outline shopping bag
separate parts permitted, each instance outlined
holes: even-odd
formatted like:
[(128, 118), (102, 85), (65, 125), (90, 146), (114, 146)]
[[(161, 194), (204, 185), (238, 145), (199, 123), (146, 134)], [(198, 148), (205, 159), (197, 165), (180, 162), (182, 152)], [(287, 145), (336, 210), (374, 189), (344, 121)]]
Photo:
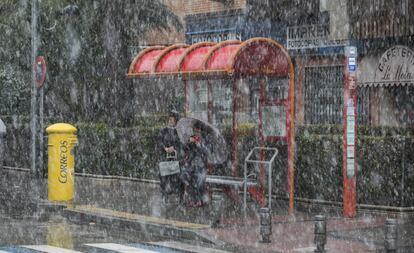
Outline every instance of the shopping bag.
[(180, 173), (180, 169), (179, 162), (177, 161), (165, 161), (159, 163), (159, 168), (160, 174), (161, 176), (165, 176), (172, 175)]

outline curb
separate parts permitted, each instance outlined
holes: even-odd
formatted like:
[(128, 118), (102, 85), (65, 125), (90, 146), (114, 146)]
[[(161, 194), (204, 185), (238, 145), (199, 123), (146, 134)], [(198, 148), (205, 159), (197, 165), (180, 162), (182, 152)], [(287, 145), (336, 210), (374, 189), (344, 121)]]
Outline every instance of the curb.
[(174, 239), (197, 241), (200, 242), (213, 244), (219, 246), (222, 244), (210, 236), (204, 234), (196, 230), (179, 228), (172, 226), (156, 224), (142, 221), (128, 219), (124, 218), (114, 217), (85, 212), (81, 212), (76, 210), (64, 209), (62, 212), (62, 216), (65, 217), (68, 221), (79, 224), (91, 223), (91, 222), (107, 227), (115, 227), (124, 229), (131, 230), (153, 234), (157, 236), (166, 237)]

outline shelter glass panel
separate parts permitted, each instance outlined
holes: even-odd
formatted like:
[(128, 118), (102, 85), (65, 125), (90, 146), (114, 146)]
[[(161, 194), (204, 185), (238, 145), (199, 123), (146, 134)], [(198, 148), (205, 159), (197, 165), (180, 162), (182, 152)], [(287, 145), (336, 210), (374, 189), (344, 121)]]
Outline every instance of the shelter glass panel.
[(284, 100), (288, 98), (288, 86), (289, 82), (287, 78), (280, 78), (272, 77), (267, 79), (266, 86), (266, 92), (267, 100), (270, 101), (277, 101)]
[(256, 125), (259, 119), (260, 91), (260, 82), (259, 78), (255, 78), (251, 77), (251, 78), (240, 79), (236, 81), (237, 90), (236, 101), (236, 113), (237, 113), (236, 117), (238, 125), (250, 123)]
[(188, 87), (189, 109), (189, 116), (195, 118), (206, 121), (208, 121), (208, 82), (205, 80), (193, 80), (188, 82)]
[(286, 136), (286, 111), (285, 106), (265, 106), (264, 105), (262, 114), (263, 128), (263, 133), (264, 137), (275, 136)]
[(232, 110), (233, 106), (232, 105), (232, 88), (231, 81), (227, 80), (216, 80), (212, 82), (213, 118), (213, 125), (219, 128), (232, 127), (232, 122), (233, 117)]

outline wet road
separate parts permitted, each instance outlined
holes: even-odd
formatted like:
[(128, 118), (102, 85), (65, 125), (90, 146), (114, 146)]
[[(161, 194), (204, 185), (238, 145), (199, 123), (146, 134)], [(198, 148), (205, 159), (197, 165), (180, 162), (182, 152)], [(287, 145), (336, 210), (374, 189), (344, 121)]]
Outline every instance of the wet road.
[(148, 233), (146, 233), (109, 227), (104, 227), (91, 223), (84, 225), (70, 224), (62, 216), (53, 216), (45, 221), (40, 221), (27, 217), (13, 218), (4, 213), (0, 215), (0, 253), (7, 252), (19, 253), (42, 252), (53, 252), (58, 253), (91, 252), (95, 253), (114, 252), (127, 252), (131, 253), (136, 252), (148, 253), (155, 252), (171, 253), (190, 252), (215, 252), (219, 253), (224, 251), (215, 250), (200, 246), (193, 246), (188, 243), (168, 241), (168, 238), (156, 237)]

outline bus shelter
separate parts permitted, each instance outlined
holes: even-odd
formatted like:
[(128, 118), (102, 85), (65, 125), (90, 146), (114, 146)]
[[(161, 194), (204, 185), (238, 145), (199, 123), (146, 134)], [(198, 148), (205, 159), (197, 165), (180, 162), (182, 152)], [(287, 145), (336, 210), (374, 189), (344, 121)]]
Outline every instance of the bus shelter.
[[(287, 168), (275, 168), (287, 170), (287, 194), (289, 198), (289, 213), (293, 212), (294, 182), (294, 68), (290, 57), (286, 50), (276, 41), (266, 38), (253, 38), (246, 41), (226, 41), (218, 43), (202, 42), (192, 45), (178, 44), (167, 47), (156, 46), (145, 49), (136, 56), (130, 66), (127, 76), (131, 78), (151, 78), (176, 77), (182, 81), (185, 96), (184, 111), (186, 116), (204, 120), (215, 126), (229, 137), (229, 162), (225, 166), (229, 168), (233, 177), (239, 177), (242, 172), (243, 161), (249, 150), (243, 152), (245, 139), (252, 139), (259, 147), (266, 147), (278, 142), (285, 142), (287, 147)], [(249, 193), (261, 206), (265, 205), (265, 195), (261, 187), (250, 187)], [(263, 167), (259, 174), (259, 181), (264, 182), (266, 173)]]

